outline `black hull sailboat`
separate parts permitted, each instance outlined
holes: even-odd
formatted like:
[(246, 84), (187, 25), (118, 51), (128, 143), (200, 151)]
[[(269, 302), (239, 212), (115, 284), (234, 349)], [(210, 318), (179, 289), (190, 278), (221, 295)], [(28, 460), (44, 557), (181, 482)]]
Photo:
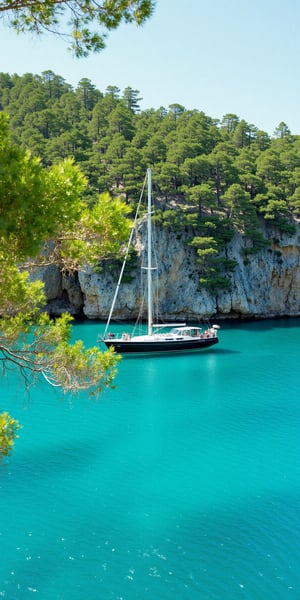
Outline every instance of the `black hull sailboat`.
[[(143, 267), (147, 272), (147, 299), (148, 329), (146, 334), (136, 335), (132, 335), (126, 332), (122, 333), (120, 337), (116, 336), (108, 331), (124, 270), (126, 261), (133, 235), (134, 227), (132, 229), (124, 261), (117, 286), (104, 334), (100, 341), (104, 343), (107, 348), (113, 348), (117, 353), (124, 354), (146, 354), (192, 352), (207, 348), (218, 343), (218, 333), (219, 325), (214, 325), (209, 327), (204, 330), (199, 326), (188, 326), (185, 324), (153, 324), (153, 317), (152, 284), (152, 277), (153, 271), (157, 268), (152, 265), (152, 250), (151, 245), (152, 241), (151, 228), (152, 206), (152, 176), (151, 169), (147, 169), (148, 194), (147, 213), (147, 266)], [(135, 223), (138, 216), (139, 206), (138, 207), (135, 220)]]
[(157, 337), (153, 335), (151, 340), (147, 340), (143, 341), (134, 339), (134, 337), (128, 340), (116, 339), (105, 340), (106, 347), (113, 347), (117, 353), (136, 354), (162, 353), (187, 352), (203, 349), (218, 343), (218, 338), (216, 334), (212, 336), (193, 339), (186, 338), (179, 336), (175, 339), (168, 334), (164, 340), (159, 333)]

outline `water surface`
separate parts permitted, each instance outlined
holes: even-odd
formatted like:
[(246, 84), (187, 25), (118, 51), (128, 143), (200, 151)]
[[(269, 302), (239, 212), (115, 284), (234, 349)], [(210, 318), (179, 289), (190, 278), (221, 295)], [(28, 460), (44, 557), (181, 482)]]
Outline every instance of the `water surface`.
[[(280, 320), (223, 326), (219, 345), (196, 354), (167, 357), (125, 358), (120, 366), (115, 389), (106, 392), (99, 401), (62, 395), (43, 384), (32, 390), (29, 397), (24, 394), (21, 381), (13, 378), (2, 381), (1, 405), (22, 422), (23, 426), (13, 454), (0, 471), (0, 596), (12, 600), (27, 600), (35, 594), (44, 600), (230, 600), (234, 599), (279, 600), (300, 599), (300, 413), (299, 406), (300, 320)], [(84, 338), (87, 345), (94, 345), (102, 326), (94, 323), (76, 325), (75, 336)]]

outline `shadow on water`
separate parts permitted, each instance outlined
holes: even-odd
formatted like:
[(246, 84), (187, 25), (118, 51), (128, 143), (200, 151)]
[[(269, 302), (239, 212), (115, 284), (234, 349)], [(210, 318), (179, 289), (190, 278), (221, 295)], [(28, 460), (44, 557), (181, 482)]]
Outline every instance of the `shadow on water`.
[(237, 350), (235, 350), (227, 348), (218, 348), (217, 352), (215, 353), (218, 355), (224, 355), (229, 354), (227, 355), (236, 354), (241, 354), (241, 351)]
[(175, 360), (183, 357), (196, 358), (201, 359), (201, 357), (216, 355), (217, 356), (223, 354), (237, 354), (241, 353), (237, 350), (233, 350), (228, 348), (224, 348), (218, 347), (218, 348), (202, 350), (198, 352), (194, 352), (178, 351), (176, 353), (168, 352), (163, 353), (139, 354), (126, 354), (122, 355), (122, 360), (144, 360), (148, 358), (150, 359), (153, 358), (163, 360), (170, 359), (171, 357)]
[(225, 331), (230, 331), (231, 328), (234, 331), (238, 330), (247, 331), (251, 333), (253, 332), (270, 331), (270, 330), (283, 328), (285, 329), (291, 327), (291, 328), (300, 327), (300, 317), (277, 317), (279, 318), (251, 319), (242, 319), (229, 321), (222, 324), (221, 328)]
[[(59, 473), (68, 473), (85, 469), (88, 461), (94, 459), (97, 452), (95, 448), (90, 447), (85, 443), (78, 442), (73, 444), (64, 444), (58, 445), (57, 442), (49, 448), (42, 450), (40, 446), (36, 449), (32, 448), (18, 456), (16, 451), (10, 465), (10, 472), (13, 474), (15, 486), (20, 482), (23, 488), (25, 480), (32, 481), (33, 475), (38, 475), (38, 479), (50, 479)], [(5, 475), (6, 467), (1, 474)]]

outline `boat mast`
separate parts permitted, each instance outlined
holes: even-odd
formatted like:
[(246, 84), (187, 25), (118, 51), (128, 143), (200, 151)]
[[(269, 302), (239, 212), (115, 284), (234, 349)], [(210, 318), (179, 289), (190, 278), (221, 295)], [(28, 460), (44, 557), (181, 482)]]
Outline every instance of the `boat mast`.
[(129, 239), (127, 245), (126, 251), (121, 270), (118, 281), (113, 300), (109, 315), (103, 336), (103, 339), (105, 339), (110, 323), (116, 302), (124, 271), (129, 252), (138, 218), (140, 208), (142, 200), (144, 197), (144, 193), (147, 180), (147, 173), (144, 179), (143, 186), (139, 200), (135, 215), (133, 224), (131, 228)]
[(152, 209), (152, 173), (151, 168), (147, 168), (148, 188), (148, 199), (147, 222), (147, 271), (148, 303), (148, 335), (152, 335), (153, 326), (153, 322), (152, 291), (152, 249), (151, 245), (152, 239), (151, 225)]

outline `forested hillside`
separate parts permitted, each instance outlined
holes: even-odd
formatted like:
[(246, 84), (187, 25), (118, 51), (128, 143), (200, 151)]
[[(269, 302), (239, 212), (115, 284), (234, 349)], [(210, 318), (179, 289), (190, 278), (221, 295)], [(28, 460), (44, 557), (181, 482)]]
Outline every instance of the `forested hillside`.
[(263, 237), (261, 222), (271, 223), (275, 231), (293, 233), (295, 219), (300, 215), (300, 137), (292, 134), (285, 123), (280, 123), (272, 137), (232, 113), (217, 120), (197, 109), (189, 110), (178, 104), (143, 111), (139, 110), (140, 92), (129, 87), (122, 91), (113, 85), (100, 92), (89, 79), (82, 79), (75, 89), (62, 78), (51, 71), (46, 71), (41, 75), (27, 74), (22, 76), (0, 73), (0, 109), (9, 115), (12, 140), (41, 158), (44, 165), (50, 165), (72, 155), (88, 179), (89, 184), (86, 199), (90, 204), (97, 193), (107, 191), (115, 195), (123, 194), (128, 202), (134, 204), (139, 196), (146, 168), (152, 166), (156, 204), (156, 217), (162, 224), (176, 229), (187, 228), (191, 231), (190, 244), (196, 249), (201, 284), (212, 293), (229, 286), (228, 273), (234, 269), (235, 261), (226, 259), (224, 248), (236, 229), (247, 238), (244, 261), (271, 242)]

